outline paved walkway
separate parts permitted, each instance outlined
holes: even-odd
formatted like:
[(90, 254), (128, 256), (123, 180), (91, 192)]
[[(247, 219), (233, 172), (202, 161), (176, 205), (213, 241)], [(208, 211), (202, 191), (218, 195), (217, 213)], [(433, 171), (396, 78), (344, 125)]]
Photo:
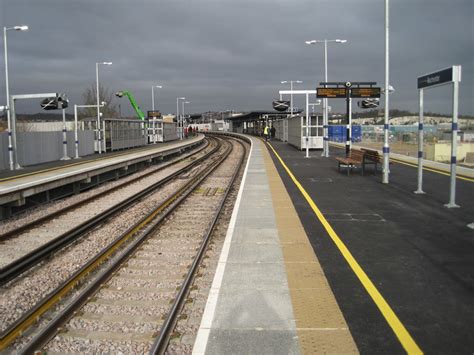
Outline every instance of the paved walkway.
[(357, 349), (340, 310), (317, 260), (301, 223), (264, 144), (257, 139), (253, 139), (253, 148), (239, 194), (194, 349), (193, 354), (292, 354), (321, 352), (344, 353), (356, 353)]

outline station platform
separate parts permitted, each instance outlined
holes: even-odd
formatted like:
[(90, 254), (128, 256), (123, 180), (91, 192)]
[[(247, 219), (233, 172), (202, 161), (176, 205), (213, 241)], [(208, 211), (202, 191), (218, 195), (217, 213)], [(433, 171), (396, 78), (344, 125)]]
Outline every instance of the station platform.
[(138, 170), (143, 166), (155, 160), (159, 160), (169, 155), (178, 154), (185, 150), (202, 143), (205, 135), (200, 134), (194, 137), (136, 148), (101, 154), (96, 154), (78, 159), (52, 162), (24, 168), (17, 170), (4, 170), (0, 172), (0, 215), (8, 216), (10, 208), (25, 205), (30, 198), (36, 202), (67, 196), (105, 181), (125, 175)]
[[(474, 221), (474, 179), (463, 177), (457, 179), (457, 203), (462, 207), (449, 209), (442, 205), (449, 200), (449, 176), (428, 169), (424, 174), (424, 195), (416, 195), (417, 167), (395, 163), (390, 166), (390, 184), (381, 184), (381, 172), (372, 175), (369, 171), (363, 176), (354, 171), (350, 176), (338, 172), (336, 159), (321, 157), (321, 151), (312, 151), (309, 158), (305, 158), (305, 153), (281, 142), (264, 143), (253, 136), (252, 150), (238, 196), (193, 351), (194, 354), (208, 354), (391, 353), (472, 353), (474, 346), (474, 232), (469, 226)], [(331, 155), (343, 155), (344, 151), (332, 147)]]

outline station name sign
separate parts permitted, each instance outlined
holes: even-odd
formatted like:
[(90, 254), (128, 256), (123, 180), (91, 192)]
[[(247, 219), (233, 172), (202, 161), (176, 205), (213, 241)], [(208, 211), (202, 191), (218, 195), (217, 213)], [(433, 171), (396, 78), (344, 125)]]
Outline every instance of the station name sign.
[(317, 88), (317, 98), (346, 98), (347, 96), (347, 88)]
[[(451, 82), (457, 79), (454, 74), (454, 67), (450, 67), (439, 71), (428, 74), (418, 77), (417, 84), (418, 89), (426, 88)], [(461, 80), (456, 80), (457, 82)]]

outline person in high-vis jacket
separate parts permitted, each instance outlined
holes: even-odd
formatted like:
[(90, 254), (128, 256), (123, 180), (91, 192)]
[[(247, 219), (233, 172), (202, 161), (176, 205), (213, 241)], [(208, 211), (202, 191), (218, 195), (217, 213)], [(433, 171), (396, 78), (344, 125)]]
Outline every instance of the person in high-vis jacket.
[(269, 137), (269, 128), (267, 124), (264, 129), (264, 132), (263, 133), (266, 141), (268, 141)]

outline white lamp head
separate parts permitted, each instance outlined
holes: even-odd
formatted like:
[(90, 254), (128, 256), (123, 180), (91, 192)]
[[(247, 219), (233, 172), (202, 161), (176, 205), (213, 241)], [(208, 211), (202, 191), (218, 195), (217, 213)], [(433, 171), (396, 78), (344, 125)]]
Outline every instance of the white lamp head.
[(25, 25), (22, 25), (18, 26), (14, 26), (13, 28), (18, 31), (28, 31), (29, 29), (29, 27)]
[(345, 43), (348, 41), (344, 39), (336, 39), (336, 42), (339, 43)]

